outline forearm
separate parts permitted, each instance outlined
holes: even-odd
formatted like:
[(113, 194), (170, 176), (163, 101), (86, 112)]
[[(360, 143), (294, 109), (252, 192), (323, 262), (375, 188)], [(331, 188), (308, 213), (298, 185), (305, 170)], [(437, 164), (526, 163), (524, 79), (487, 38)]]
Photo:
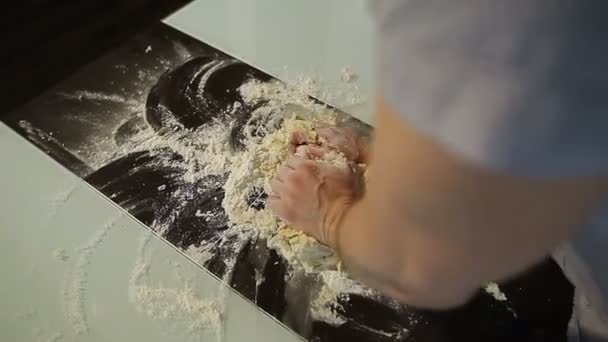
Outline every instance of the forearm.
[[(408, 304), (421, 307), (440, 309), (456, 306), (465, 302), (477, 287), (469, 283), (466, 276), (457, 277), (452, 270), (462, 270), (463, 265), (458, 265), (458, 261), (452, 258), (448, 263), (444, 262), (452, 248), (440, 240), (430, 244), (427, 238), (418, 233), (418, 229), (407, 223), (407, 219), (398, 213), (394, 217), (401, 217), (399, 222), (377, 215), (373, 203), (374, 199), (367, 194), (346, 212), (335, 234), (333, 243), (347, 270), (353, 277), (391, 297)], [(429, 254), (427, 249), (432, 249), (433, 253)]]
[(393, 111), (381, 105), (379, 108), (377, 134), (371, 149), (372, 158), (365, 196), (346, 212), (336, 230), (335, 244), (348, 270), (362, 281), (404, 302), (418, 306), (439, 308), (460, 304), (480, 285), (488, 281), (502, 279), (525, 269), (548, 254), (556, 245), (570, 236), (600, 197), (608, 191), (608, 183), (604, 180), (545, 182), (514, 178), (485, 171), (459, 161), (402, 122)]

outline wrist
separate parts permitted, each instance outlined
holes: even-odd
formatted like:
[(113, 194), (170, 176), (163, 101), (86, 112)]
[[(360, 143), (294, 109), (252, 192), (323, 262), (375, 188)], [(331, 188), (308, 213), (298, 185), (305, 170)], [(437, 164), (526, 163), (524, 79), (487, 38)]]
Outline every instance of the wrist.
[(357, 160), (354, 161), (358, 163), (368, 164), (369, 160), (369, 137), (359, 136), (358, 136), (355, 141), (357, 146), (358, 156)]
[(323, 240), (322, 242), (335, 251), (338, 255), (340, 254), (339, 245), (340, 235), (345, 217), (354, 204), (352, 199), (343, 198), (335, 201), (326, 217), (325, 221), (322, 228), (322, 236)]

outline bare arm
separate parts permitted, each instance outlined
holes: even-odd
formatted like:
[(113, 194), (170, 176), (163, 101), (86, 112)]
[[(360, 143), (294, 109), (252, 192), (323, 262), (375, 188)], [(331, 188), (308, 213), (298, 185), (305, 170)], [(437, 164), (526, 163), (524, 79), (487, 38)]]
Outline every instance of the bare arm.
[(335, 235), (338, 239), (332, 243), (339, 251), (347, 266), (362, 279), (411, 304), (429, 307), (444, 307), (459, 304), (466, 300), (480, 284), (490, 280), (504, 278), (521, 271), (545, 256), (558, 244), (569, 237), (584, 220), (589, 211), (607, 189), (607, 180), (593, 179), (570, 181), (537, 181), (512, 177), (482, 170), (457, 159), (407, 125), (394, 111), (380, 102), (379, 107), (375, 142), (372, 148), (372, 162), (367, 194), (346, 213)]
[[(326, 196), (330, 180), (318, 179), (315, 187), (313, 177), (305, 177), (299, 165), (295, 165), (282, 181), (284, 190), (279, 191), (271, 205), (281, 217), (336, 249), (350, 272), (364, 282), (405, 303), (428, 308), (444, 308), (461, 304), (482, 284), (488, 281), (507, 277), (523, 270), (544, 257), (559, 243), (569, 238), (608, 188), (608, 181), (600, 179), (584, 179), (573, 181), (542, 181), (512, 177), (481, 169), (461, 161), (409, 126), (391, 109), (380, 101), (377, 112), (376, 138), (371, 149), (371, 165), (366, 194), (354, 204), (337, 196)], [(307, 199), (319, 198), (320, 218), (317, 225), (300, 223), (303, 217), (312, 217), (298, 212), (298, 206), (289, 204)], [(314, 169), (310, 163), (308, 170)]]

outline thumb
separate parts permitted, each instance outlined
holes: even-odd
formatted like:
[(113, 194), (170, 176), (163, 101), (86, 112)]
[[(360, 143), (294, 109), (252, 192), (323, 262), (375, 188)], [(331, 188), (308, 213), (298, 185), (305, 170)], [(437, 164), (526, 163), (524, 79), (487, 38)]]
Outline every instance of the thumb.
[(319, 159), (323, 157), (329, 150), (328, 148), (312, 144), (308, 144), (310, 145), (302, 145), (297, 147), (295, 153), (296, 155), (309, 159)]
[(290, 143), (293, 145), (299, 145), (311, 143), (315, 142), (310, 140), (307, 134), (301, 131), (295, 131), (291, 133), (290, 139)]

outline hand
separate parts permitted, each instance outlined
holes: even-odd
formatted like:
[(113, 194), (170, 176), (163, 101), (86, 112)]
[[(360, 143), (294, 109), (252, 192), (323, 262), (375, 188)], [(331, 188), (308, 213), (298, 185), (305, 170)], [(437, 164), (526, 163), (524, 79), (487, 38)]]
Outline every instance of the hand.
[(356, 163), (367, 163), (367, 145), (363, 140), (363, 138), (358, 135), (352, 130), (348, 128), (342, 128), (334, 126), (325, 126), (315, 129), (319, 141), (308, 141), (305, 135), (299, 132), (295, 132), (292, 134), (291, 141), (293, 147), (292, 150), (303, 144), (317, 144), (323, 147), (326, 147), (340, 151), (347, 159)]
[(358, 177), (351, 168), (338, 168), (310, 159), (314, 155), (329, 150), (311, 146), (300, 146), (297, 153), (290, 158), (286, 165), (281, 167), (270, 184), (273, 193), (269, 199), (269, 205), (276, 215), (290, 225), (312, 236), (325, 245), (335, 248), (335, 237), (337, 229), (344, 214), (359, 197)]

